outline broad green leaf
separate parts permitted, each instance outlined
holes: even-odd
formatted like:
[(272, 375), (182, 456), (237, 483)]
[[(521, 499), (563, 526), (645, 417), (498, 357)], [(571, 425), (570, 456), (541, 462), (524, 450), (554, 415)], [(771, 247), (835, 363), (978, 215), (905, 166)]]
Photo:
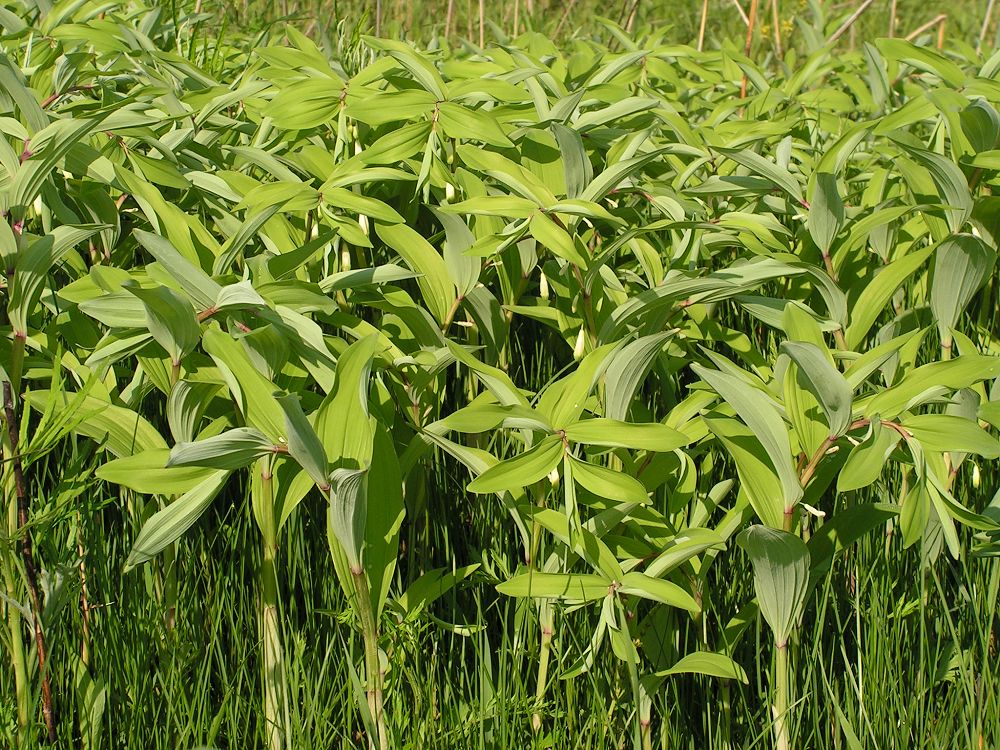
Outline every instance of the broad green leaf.
[(852, 448), (847, 460), (837, 475), (837, 491), (842, 492), (856, 490), (869, 486), (881, 476), (890, 455), (899, 441), (900, 437), (899, 433), (893, 429), (882, 426), (881, 420), (876, 418), (871, 423), (869, 436), (860, 444)]
[(870, 418), (877, 414), (890, 419), (919, 404), (948, 392), (968, 387), (978, 382), (1000, 377), (1000, 357), (975, 354), (968, 354), (949, 361), (933, 362), (913, 369), (897, 384), (864, 401), (863, 414)]
[(396, 251), (415, 272), (422, 274), (417, 280), (428, 308), (439, 323), (446, 319), (456, 298), (456, 290), (444, 259), (419, 233), (404, 224), (388, 225), (376, 223), (376, 233), (392, 250)]
[(190, 302), (173, 290), (162, 286), (146, 289), (133, 282), (123, 285), (126, 290), (140, 299), (146, 310), (147, 326), (151, 335), (166, 351), (175, 366), (179, 365), (184, 358), (193, 350), (200, 340), (201, 328), (195, 316), (195, 312)]
[(646, 489), (638, 480), (624, 473), (572, 458), (573, 466), (573, 478), (588, 491), (600, 497), (625, 503), (635, 503), (644, 504), (649, 502)]
[(618, 447), (640, 450), (664, 452), (673, 451), (691, 442), (691, 438), (679, 431), (658, 423), (631, 423), (603, 418), (594, 418), (576, 422), (567, 426), (565, 432), (567, 439), (572, 442), (595, 446)]
[(484, 494), (519, 489), (529, 486), (542, 479), (558, 466), (563, 457), (563, 446), (561, 436), (553, 435), (544, 439), (531, 449), (513, 458), (505, 460), (487, 469), (468, 485), (468, 491), (478, 494)]
[(747, 552), (753, 566), (755, 589), (761, 613), (773, 632), (777, 647), (785, 647), (804, 609), (810, 582), (810, 554), (804, 542), (792, 533), (761, 526), (751, 526), (739, 535), (736, 542)]
[(901, 425), (918, 440), (925, 450), (947, 452), (951, 451), (975, 454), (988, 458), (1000, 458), (1000, 441), (979, 427), (975, 421), (958, 416), (942, 414), (924, 414), (904, 418)]
[(499, 593), (513, 597), (529, 597), (539, 599), (554, 599), (585, 602), (598, 600), (608, 596), (611, 591), (612, 582), (598, 575), (586, 574), (567, 574), (547, 573), (531, 571), (517, 574), (512, 578), (496, 587)]
[(451, 102), (440, 102), (437, 106), (438, 122), (448, 137), (456, 139), (478, 141), (502, 148), (510, 147), (514, 145), (504, 132), (498, 120), (489, 113), (480, 110), (467, 108)]
[(714, 149), (734, 161), (740, 164), (755, 174), (766, 179), (786, 192), (800, 204), (804, 203), (801, 184), (789, 171), (776, 163), (752, 151), (745, 149), (714, 147)]
[(274, 443), (281, 442), (285, 437), (284, 415), (273, 395), (275, 388), (254, 366), (247, 353), (230, 335), (223, 332), (217, 327), (210, 327), (201, 338), (203, 347), (216, 363), (235, 401), (248, 424), (262, 431)]
[(621, 421), (627, 420), (629, 408), (637, 390), (656, 360), (668, 340), (673, 336), (673, 332), (669, 331), (642, 337), (629, 343), (611, 355), (605, 374), (605, 417)]
[(373, 334), (358, 340), (342, 353), (337, 364), (335, 387), (324, 400), (318, 410), (315, 423), (316, 432), (331, 464), (356, 469), (369, 464), (373, 445), (374, 433), (369, 415), (368, 400), (370, 373), (378, 342), (377, 336)]
[(327, 492), (330, 485), (326, 454), (318, 436), (302, 410), (299, 397), (295, 394), (287, 394), (276, 399), (284, 412), (288, 454), (303, 468), (322, 491)]
[(838, 193), (836, 175), (821, 172), (815, 175), (815, 186), (811, 203), (809, 208), (807, 225), (810, 235), (824, 256), (828, 255), (835, 239), (843, 225), (845, 217), (844, 205)]
[(178, 444), (171, 449), (166, 468), (175, 467), (192, 466), (231, 470), (247, 467), (259, 458), (276, 453), (278, 449), (265, 434), (255, 428), (239, 427), (199, 441)]
[(797, 380), (803, 386), (816, 398), (826, 417), (830, 437), (838, 437), (844, 434), (851, 423), (852, 405), (852, 396), (851, 389), (844, 377), (829, 361), (824, 353), (813, 344), (794, 341), (784, 341), (780, 347), (780, 351), (788, 355), (797, 365)]
[[(99, 442), (116, 457), (124, 457), (151, 450), (164, 449), (168, 447), (162, 436), (143, 416), (132, 410), (93, 396), (86, 396), (80, 401), (75, 401), (78, 414), (75, 418), (74, 432)], [(34, 391), (26, 394), (26, 399), (32, 407), (43, 411), (48, 408), (50, 397), (58, 398), (68, 405), (74, 394), (53, 394), (43, 391)]]
[(14, 262), (12, 277), (8, 277), (9, 284), (8, 313), (10, 323), (16, 335), (25, 336), (28, 330), (28, 317), (33, 313), (41, 295), (44, 283), (49, 275), (75, 245), (87, 239), (102, 228), (99, 224), (90, 226), (59, 227), (17, 252)]
[(345, 553), (352, 572), (363, 570), (361, 561), (364, 546), (368, 504), (368, 469), (354, 469), (338, 468), (332, 473), (328, 520), (331, 531)]
[(547, 215), (541, 212), (535, 212), (529, 220), (529, 230), (534, 238), (541, 244), (566, 261), (584, 269), (587, 265), (587, 261), (577, 248), (572, 238), (565, 229), (560, 227)]
[(136, 229), (133, 234), (140, 243), (163, 267), (177, 283), (182, 291), (189, 296), (195, 306), (202, 310), (212, 307), (223, 288), (203, 271), (188, 260), (166, 239), (155, 234)]
[(214, 470), (198, 484), (154, 514), (145, 522), (134, 543), (125, 564), (125, 572), (152, 559), (164, 549), (177, 540), (198, 520), (224, 485), (229, 475), (229, 470)]
[(156, 494), (165, 496), (178, 495), (188, 492), (215, 473), (214, 469), (192, 466), (166, 468), (170, 453), (169, 449), (155, 449), (111, 460), (98, 468), (94, 474), (104, 481), (119, 485), (141, 494)]
[(887, 39), (878, 39), (875, 45), (886, 58), (903, 63), (936, 76), (951, 87), (958, 88), (964, 85), (966, 76), (960, 67), (937, 51), (924, 47), (918, 46), (906, 40), (893, 38)]
[(698, 674), (725, 679), (734, 679), (746, 684), (750, 684), (744, 669), (728, 655), (714, 652), (697, 651), (686, 655), (669, 668), (655, 673), (659, 677), (663, 677), (681, 674)]
[(786, 507), (781, 481), (763, 446), (750, 429), (742, 422), (734, 418), (706, 418), (705, 421), (709, 428), (720, 440), (736, 464), (741, 487), (756, 515), (763, 523), (772, 528), (783, 528)]
[(619, 583), (618, 592), (622, 594), (630, 594), (655, 601), (692, 612), (700, 612), (701, 608), (691, 595), (677, 584), (637, 572), (629, 572), (624, 575)]
[(952, 337), (952, 332), (974, 295), (986, 281), (995, 268), (997, 257), (996, 251), (988, 246), (978, 237), (971, 235), (957, 235), (939, 244), (935, 252), (934, 268), (931, 286), (930, 304), (936, 320), (942, 344), (950, 348)]
[(856, 300), (851, 311), (850, 322), (845, 332), (846, 345), (851, 349), (857, 349), (898, 288), (916, 274), (924, 265), (927, 259), (934, 250), (933, 245), (925, 248), (910, 251), (902, 258), (882, 268), (867, 285)]
[(732, 406), (757, 437), (770, 459), (782, 483), (785, 510), (794, 506), (802, 496), (802, 490), (791, 459), (791, 450), (787, 428), (773, 403), (761, 392), (753, 388), (749, 388), (733, 375), (708, 369), (694, 363), (691, 368)]
[(451, 279), (457, 290), (458, 296), (463, 298), (469, 294), (479, 281), (481, 270), (481, 262), (479, 258), (469, 256), (464, 253), (476, 242), (476, 238), (463, 219), (450, 213), (434, 210), (435, 214), (445, 230), (444, 259)]
[(647, 575), (657, 578), (661, 577), (670, 572), (685, 562), (709, 549), (725, 549), (725, 541), (718, 532), (709, 529), (696, 527), (683, 530), (674, 536), (666, 543), (665, 548), (645, 569)]

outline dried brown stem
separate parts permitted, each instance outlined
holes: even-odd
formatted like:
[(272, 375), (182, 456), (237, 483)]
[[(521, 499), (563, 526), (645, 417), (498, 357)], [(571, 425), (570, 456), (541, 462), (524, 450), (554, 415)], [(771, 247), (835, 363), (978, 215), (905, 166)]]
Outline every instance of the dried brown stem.
[(448, 0), (446, 16), (445, 30), (444, 35), (446, 41), (450, 40), (451, 32), (453, 27), (453, 23), (455, 11), (455, 0)]
[(746, 13), (743, 9), (738, 0), (732, 0), (733, 4), (737, 10), (745, 26), (750, 26), (750, 21)]
[[(744, 53), (749, 59), (753, 39), (753, 35), (756, 22), (759, 0), (751, 0), (750, 12), (747, 27), (747, 32)], [(745, 71), (742, 78), (740, 97), (742, 99), (746, 97), (748, 78)]]
[(863, 13), (873, 4), (874, 0), (864, 0), (851, 16), (827, 39), (827, 44), (834, 44), (844, 33), (848, 31)]
[(46, 669), (46, 646), (40, 620), (41, 607), (37, 582), (37, 572), (34, 561), (31, 532), (27, 527), (29, 512), (26, 483), (18, 446), (19, 430), (17, 414), (15, 406), (13, 390), (9, 381), (4, 381), (3, 387), (4, 413), (7, 424), (11, 455), (11, 464), (14, 477), (19, 531), (20, 531), (18, 545), (25, 571), (26, 580), (32, 609), (32, 621), (37, 653), (42, 695), (42, 709), (49, 742), (54, 744), (57, 740), (56, 721), (49, 679)]
[(697, 48), (699, 52), (703, 51), (703, 46), (707, 21), (709, 0), (703, 0), (698, 39)]
[(995, 0), (989, 0), (987, 6), (984, 16), (983, 22), (977, 42), (977, 53), (982, 47), (986, 36), (988, 32), (991, 21)]
[(566, 6), (558, 24), (553, 34), (553, 37), (557, 37), (568, 19), (572, 11), (576, 4), (577, 0), (569, 0)]
[(783, 57), (780, 16), (778, 4), (778, 0), (771, 0), (773, 35), (776, 55), (779, 59)]
[(935, 25), (940, 24), (947, 20), (947, 15), (942, 13), (916, 29), (905, 37), (906, 41), (912, 42), (923, 33), (934, 27)]

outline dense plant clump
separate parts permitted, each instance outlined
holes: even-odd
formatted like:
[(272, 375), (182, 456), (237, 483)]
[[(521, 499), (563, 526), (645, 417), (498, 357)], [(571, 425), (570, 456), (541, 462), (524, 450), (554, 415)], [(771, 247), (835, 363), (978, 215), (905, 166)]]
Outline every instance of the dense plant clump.
[(759, 67), (732, 43), (707, 52), (604, 22), (601, 35), (558, 45), (532, 31), (495, 44), (429, 48), (365, 35), (322, 46), (291, 27), (259, 37), (199, 34), (199, 16), (129, 5), (68, 2), (0, 8), (0, 234), (3, 380), (0, 727), (8, 746), (157, 747), (989, 747), (1000, 740), (995, 618), (1000, 574), (1000, 494), (993, 495), (1000, 449), (1000, 352), (996, 266), (1000, 215), (1000, 56), (889, 39)]

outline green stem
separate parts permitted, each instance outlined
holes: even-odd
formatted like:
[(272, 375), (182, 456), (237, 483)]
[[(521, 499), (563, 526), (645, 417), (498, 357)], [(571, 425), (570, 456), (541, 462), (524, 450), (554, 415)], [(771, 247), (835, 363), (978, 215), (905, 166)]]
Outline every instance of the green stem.
[(164, 623), (168, 636), (174, 632), (176, 617), (176, 609), (178, 585), (176, 543), (169, 545), (164, 551), (163, 559), (164, 575), (163, 600), (164, 610)]
[(551, 652), (551, 644), (553, 636), (553, 618), (551, 606), (542, 603), (540, 612), (541, 626), (541, 639), (535, 698), (535, 710), (532, 716), (532, 729), (537, 733), (542, 729), (542, 719), (540, 711), (543, 702), (547, 684), (548, 669)]
[(774, 727), (775, 741), (777, 750), (790, 750), (791, 745), (790, 740), (787, 714), (790, 701), (790, 691), (788, 661), (788, 644), (776, 644), (775, 685), (776, 683), (774, 710)]
[(25, 352), (26, 336), (22, 333), (15, 331), (12, 341), (10, 364), (10, 368), (9, 372), (11, 385), (14, 393), (20, 395), (21, 391), (20, 383), (23, 371), (23, 364)]
[[(7, 621), (11, 646), (11, 658), (14, 674), (15, 690), (18, 720), (19, 744), (24, 744), (30, 721), (32, 703), (31, 692), (27, 675), (27, 666), (22, 635), (21, 614), (17, 608), (7, 603)], [(8, 547), (4, 551), (3, 569), (6, 592), (10, 601), (17, 601), (19, 597), (14, 581), (14, 577)]]
[[(286, 714), (287, 702), (281, 630), (278, 618), (279, 591), (276, 562), (277, 548), (274, 528), (262, 529), (263, 539), (263, 558), (260, 573), (261, 594), (260, 615), (262, 638), (262, 674), (265, 720), (266, 747), (270, 750), (281, 750), (285, 742), (287, 726)], [(265, 459), (261, 464), (261, 489), (263, 502), (259, 505), (268, 519), (273, 518), (273, 489), (270, 463)]]
[(369, 748), (385, 750), (388, 746), (383, 707), (383, 681), (378, 644), (378, 630), (372, 603), (367, 577), (363, 569), (351, 571), (357, 597), (357, 606), (362, 632), (365, 654), (366, 693), (369, 709), (375, 723), (378, 741), (377, 745), (374, 737), (370, 737)]

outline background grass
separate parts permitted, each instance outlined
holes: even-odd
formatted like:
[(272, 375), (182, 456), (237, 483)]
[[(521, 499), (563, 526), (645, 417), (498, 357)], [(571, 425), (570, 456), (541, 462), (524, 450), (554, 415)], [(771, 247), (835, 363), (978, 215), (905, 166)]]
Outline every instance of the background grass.
[[(142, 519), (129, 496), (92, 478), (103, 459), (86, 441), (69, 440), (31, 471), (37, 542), (48, 578), (43, 582), (51, 606), (76, 607), (75, 571), (84, 564), (89, 605), (89, 660), (100, 687), (71, 667), (84, 636), (81, 616), (59, 617), (48, 635), (53, 684), (63, 713), (95, 716), (94, 745), (118, 748), (251, 748), (260, 745), (261, 715), (256, 578), (261, 550), (246, 497), (232, 492), (219, 499), (177, 547), (178, 627), (166, 634), (155, 590), (162, 584), (150, 566), (121, 573)], [(827, 574), (817, 589), (796, 643), (796, 733), (799, 747), (956, 748), (992, 747), (1000, 738), (997, 598), (1000, 560), (968, 557), (921, 566), (921, 548), (905, 551), (891, 527), (859, 544)], [(466, 492), (467, 472), (446, 458), (437, 463), (403, 527), (398, 579), (409, 582), (422, 570), (481, 562), (481, 570), (412, 623), (385, 617), (388, 671), (387, 713), (397, 735), (411, 748), (621, 748), (632, 746), (633, 709), (628, 679), (618, 662), (607, 653), (579, 680), (555, 681), (546, 697), (544, 731), (535, 735), (530, 728), (538, 650), (537, 624), (531, 603), (494, 595), (493, 584), (508, 577), (520, 551), (503, 509)], [(350, 674), (361, 658), (360, 638), (344, 621), (345, 602), (332, 581), (322, 499), (311, 492), (285, 529), (280, 562), (295, 748), (358, 747), (363, 731)], [(690, 675), (671, 678), (655, 698), (654, 740), (663, 748), (769, 747), (769, 634), (759, 620), (733, 654), (751, 678), (748, 687)], [(287, 20), (353, 54), (357, 31), (374, 29), (372, 5), (339, 1), (314, 4), (260, 2), (199, 4), (201, 35), (266, 35)], [(698, 36), (698, 3), (537, 3), (521, 22), (556, 37), (606, 33), (593, 19), (598, 11), (623, 23), (635, 7), (634, 27), (670, 27), (667, 35), (686, 43)], [(733, 544), (712, 574), (702, 622), (676, 616), (672, 623), (680, 653), (700, 641), (705, 630), (717, 636), (753, 593), (749, 563)], [(511, 378), (535, 391), (571, 360), (540, 326), (528, 324), (512, 333)], [(431, 43), (441, 34), (446, 2), (384, 3), (381, 32)], [(779, 3), (784, 47), (806, 52), (806, 27), (827, 35), (857, 6)], [(963, 0), (946, 6), (948, 43), (976, 45), (986, 4)], [(576, 654), (586, 645), (596, 618), (586, 610), (560, 616), (555, 650)], [(733, 5), (712, 1), (706, 38), (710, 47), (744, 33)], [(878, 2), (842, 41), (848, 47), (888, 30), (889, 4)], [(928, 3), (899, 0), (897, 32), (906, 34), (937, 15)], [(962, 495), (980, 506), (1000, 478), (997, 465), (986, 463), (977, 486), (963, 475)], [(478, 34), (478, 12), (458, 0), (453, 43)], [(0, 669), (0, 725), (13, 732), (12, 676)], [(511, 4), (486, 8), (493, 38), (513, 31)], [(749, 332), (762, 352), (774, 352), (777, 341), (735, 315), (727, 323)], [(760, 28), (755, 55), (777, 67), (769, 28)], [(82, 725), (62, 722), (63, 747), (85, 745)], [(996, 283), (970, 314), (993, 310), (987, 324), (996, 331)], [(890, 485), (877, 484), (854, 501), (882, 501), (892, 492)], [(673, 397), (651, 385), (644, 396), (653, 406)], [(166, 424), (158, 401), (148, 399), (155, 425)]]

